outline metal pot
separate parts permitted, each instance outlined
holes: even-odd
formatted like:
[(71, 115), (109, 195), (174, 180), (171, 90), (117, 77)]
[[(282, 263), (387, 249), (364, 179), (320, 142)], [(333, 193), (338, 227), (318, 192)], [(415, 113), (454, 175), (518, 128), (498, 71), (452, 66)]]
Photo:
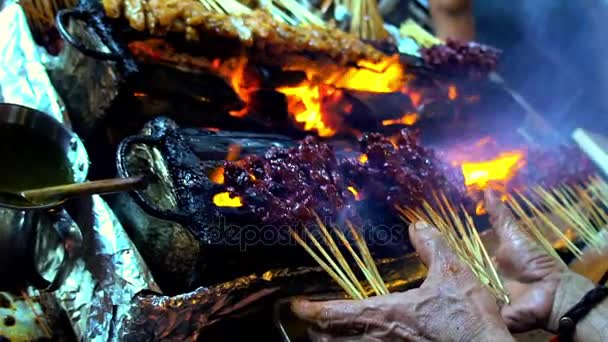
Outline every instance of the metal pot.
[[(43, 205), (35, 205), (18, 201), (10, 195), (2, 194), (0, 198), (0, 290), (17, 290), (30, 285), (43, 290), (52, 290), (57, 288), (69, 273), (74, 262), (78, 258), (82, 242), (82, 235), (77, 225), (62, 208), (62, 203), (47, 203)], [(84, 146), (78, 137), (49, 115), (26, 107), (9, 104), (0, 104), (0, 124), (17, 125), (47, 137), (61, 148), (70, 164), (74, 182), (82, 182), (86, 179), (88, 168), (88, 157)]]

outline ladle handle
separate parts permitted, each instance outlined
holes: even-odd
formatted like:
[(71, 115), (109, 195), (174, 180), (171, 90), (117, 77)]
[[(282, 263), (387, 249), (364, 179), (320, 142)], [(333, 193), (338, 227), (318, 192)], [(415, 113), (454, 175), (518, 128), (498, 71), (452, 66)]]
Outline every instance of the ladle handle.
[(22, 196), (31, 201), (36, 203), (49, 201), (60, 200), (78, 196), (84, 196), (96, 194), (104, 194), (127, 191), (131, 191), (144, 185), (144, 176), (133, 177), (110, 179), (63, 185), (25, 191), (21, 193)]

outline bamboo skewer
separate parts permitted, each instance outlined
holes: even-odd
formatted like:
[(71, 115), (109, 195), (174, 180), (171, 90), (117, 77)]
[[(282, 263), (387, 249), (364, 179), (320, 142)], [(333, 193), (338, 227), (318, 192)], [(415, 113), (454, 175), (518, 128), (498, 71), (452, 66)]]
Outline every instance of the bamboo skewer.
[(515, 199), (511, 195), (508, 198), (507, 204), (519, 218), (522, 224), (522, 228), (523, 228), (540, 243), (541, 246), (545, 251), (556, 259), (561, 261), (561, 259), (553, 247), (553, 246), (536, 227), (536, 225), (531, 218), (527, 215), (525, 211)]
[(320, 228), (326, 245), (330, 248), (330, 250), (350, 279), (351, 281), (357, 288), (364, 298), (366, 298), (365, 291), (362, 286), (358, 281), (352, 270), (339, 250), (335, 242), (328, 231), (325, 225), (321, 220), (316, 213), (313, 212), (319, 228)]
[(334, 0), (334, 9), (342, 8), (346, 9), (351, 16), (349, 32), (355, 34), (361, 39), (368, 40), (381, 41), (387, 39), (389, 35), (384, 26), (384, 21), (380, 12), (377, 0)]
[(576, 257), (580, 259), (583, 253), (567, 236), (565, 236), (561, 229), (555, 225), (553, 221), (546, 216), (534, 203), (523, 194), (521, 192), (517, 192), (519, 197), (536, 216), (541, 219), (552, 232), (562, 239), (566, 246)]
[[(325, 22), (320, 18), (295, 0), (259, 0), (258, 7), (266, 10), (276, 19), (284, 22), (290, 25), (309, 24), (321, 26), (325, 26)], [(254, 10), (237, 0), (200, 0), (207, 10), (219, 13), (234, 15), (246, 14), (250, 13)]]
[(571, 223), (571, 227), (576, 233), (579, 236), (589, 245), (593, 246), (594, 248), (598, 248), (595, 230), (590, 222), (581, 217), (575, 207), (572, 206), (570, 202), (562, 201), (562, 203), (555, 197), (545, 190), (539, 187), (536, 187), (532, 189), (537, 195), (541, 197), (545, 204), (549, 207), (550, 211), (556, 214), (562, 221)]
[[(323, 242), (329, 250), (328, 253), (323, 246), (305, 226), (301, 227), (308, 240), (310, 240), (319, 254), (312, 249), (294, 230), (290, 228), (290, 233), (299, 245), (334, 279), (351, 298), (356, 299), (363, 299), (368, 297), (368, 293), (359, 281), (351, 268), (345, 258), (327, 226), (323, 223), (316, 213), (313, 211), (316, 223), (321, 232)], [(358, 231), (350, 222), (346, 222), (358, 247), (359, 253), (356, 252), (352, 245), (341, 231), (335, 227), (331, 229), (351, 255), (357, 266), (369, 284), (372, 291), (379, 295), (389, 294), (389, 291), (381, 277), (362, 235)], [(332, 259), (330, 252), (336, 260)]]
[[(567, 249), (579, 259), (582, 255), (582, 251), (551, 219), (547, 211), (552, 213), (571, 228), (572, 232), (586, 244), (595, 248), (600, 247), (599, 231), (608, 225), (608, 215), (603, 209), (608, 203), (608, 184), (601, 179), (593, 177), (583, 185), (569, 186), (565, 185), (552, 189), (544, 189), (538, 186), (532, 187), (526, 195), (521, 191), (515, 191), (513, 195), (506, 196), (506, 203), (514, 213), (524, 231), (534, 238), (547, 253), (563, 263), (552, 244), (544, 235), (540, 225), (548, 229), (563, 242)], [(494, 297), (508, 304), (510, 299), (501, 278), (477, 230), (472, 216), (463, 205), (456, 206), (442, 193), (433, 193), (433, 204), (423, 200), (421, 207), (417, 209), (396, 207), (403, 220), (410, 222), (424, 221), (436, 227), (443, 235), (448, 245), (454, 252), (470, 269)], [(345, 221), (357, 248), (351, 244), (344, 233), (335, 227), (329, 229), (313, 211), (324, 244), (329, 248), (329, 254), (306, 227), (302, 229), (321, 255), (320, 256), (290, 228), (290, 233), (304, 248), (353, 299), (362, 299), (368, 296), (333, 237), (332, 232), (351, 255), (352, 259), (376, 295), (383, 295), (389, 292), (378, 271), (364, 238), (351, 222)], [(332, 260), (330, 254), (337, 260)]]
[[(505, 289), (502, 281), (496, 270), (488, 253), (483, 244), (475, 226), (472, 217), (468, 214), (463, 206), (454, 206), (447, 198), (444, 194), (432, 194), (435, 201), (435, 207), (431, 206), (428, 202), (424, 201), (421, 209), (415, 210), (397, 207), (397, 210), (402, 214), (402, 218), (411, 222), (421, 220), (433, 225), (441, 232), (449, 246), (456, 254), (470, 269), (494, 296), (498, 299), (507, 303), (509, 302), (509, 296)], [(464, 216), (464, 222), (461, 216)]]
[(347, 220), (347, 225), (356, 242), (363, 257), (364, 262), (375, 278), (379, 286), (383, 292), (383, 294), (388, 294), (388, 290), (383, 281), (381, 281), (381, 277), (371, 254), (363, 237), (357, 229), (353, 226), (351, 222)]
[(351, 254), (351, 255), (364, 275), (366, 279), (370, 285), (378, 295), (384, 294), (382, 289), (370, 271), (357, 254), (342, 232), (338, 230), (335, 231), (341, 241), (345, 246)]
[(200, 0), (207, 10), (212, 11), (219, 13), (232, 14), (236, 15), (245, 14), (252, 12), (253, 10), (236, 0)]
[(324, 257), (326, 261), (330, 264), (335, 271), (340, 277), (345, 285), (349, 288), (352, 296), (356, 299), (362, 299), (363, 297), (357, 289), (354, 284), (351, 283), (349, 279), (345, 276), (344, 271), (339, 267), (337, 265), (310, 231), (305, 227), (303, 227), (303, 230), (306, 234), (308, 238), (312, 241), (315, 246)]

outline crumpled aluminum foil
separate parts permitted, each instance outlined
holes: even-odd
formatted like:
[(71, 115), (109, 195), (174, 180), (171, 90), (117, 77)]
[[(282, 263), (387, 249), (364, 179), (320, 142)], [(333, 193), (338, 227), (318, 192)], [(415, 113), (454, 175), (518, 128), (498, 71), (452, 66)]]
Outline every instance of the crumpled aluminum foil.
[(139, 252), (135, 249), (122, 226), (108, 206), (99, 196), (93, 196), (92, 200), (79, 209), (81, 215), (75, 219), (83, 232), (85, 242), (83, 259), (78, 262), (64, 284), (53, 294), (66, 312), (79, 339), (90, 341), (108, 341), (115, 321), (117, 317), (115, 308), (128, 305), (142, 291), (161, 293)]
[(17, 4), (7, 2), (5, 6), (0, 13), (0, 63), (0, 102), (18, 104), (37, 109), (48, 114), (65, 123), (70, 124), (64, 112), (64, 107), (62, 102), (58, 97), (47, 74), (44, 66), (41, 61), (42, 48), (38, 47), (34, 42), (24, 13), (21, 7)]
[[(65, 282), (57, 291), (51, 294), (67, 314), (73, 327), (78, 340), (95, 341), (109, 341), (116, 316), (117, 307), (129, 305), (139, 292), (145, 291), (161, 293), (160, 289), (155, 282), (144, 261), (129, 239), (122, 226), (104, 200), (98, 196), (94, 196), (87, 202), (79, 203), (77, 213), (71, 215), (79, 226), (85, 239), (84, 254), (77, 263)], [(46, 57), (44, 51), (34, 43), (23, 11), (19, 5), (12, 3), (6, 5), (0, 13), (0, 69), (0, 97), (2, 101), (19, 104), (45, 112), (69, 126), (69, 122), (63, 110), (63, 103), (52, 86), (42, 61)]]

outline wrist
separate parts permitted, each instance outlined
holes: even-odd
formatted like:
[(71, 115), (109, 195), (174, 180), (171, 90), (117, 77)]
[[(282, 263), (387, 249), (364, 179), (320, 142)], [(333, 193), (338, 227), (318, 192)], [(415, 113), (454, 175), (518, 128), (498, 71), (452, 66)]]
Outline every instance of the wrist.
[[(596, 286), (593, 282), (586, 278), (572, 272), (565, 273), (556, 292), (554, 303), (551, 314), (547, 323), (547, 330), (557, 333), (559, 319), (569, 311), (573, 307), (590, 291)], [(596, 306), (584, 317), (577, 323), (574, 338), (575, 341), (604, 341), (608, 340), (608, 323), (605, 318), (608, 317), (608, 301), (606, 300)]]
[(574, 341), (579, 342), (600, 342), (608, 340), (608, 322), (606, 319), (608, 316), (608, 302), (604, 301), (593, 308), (577, 325), (574, 337)]
[(555, 293), (551, 313), (545, 327), (549, 332), (557, 333), (560, 318), (583, 298), (584, 295), (596, 286), (588, 279), (580, 275), (573, 272), (566, 272), (561, 277)]

